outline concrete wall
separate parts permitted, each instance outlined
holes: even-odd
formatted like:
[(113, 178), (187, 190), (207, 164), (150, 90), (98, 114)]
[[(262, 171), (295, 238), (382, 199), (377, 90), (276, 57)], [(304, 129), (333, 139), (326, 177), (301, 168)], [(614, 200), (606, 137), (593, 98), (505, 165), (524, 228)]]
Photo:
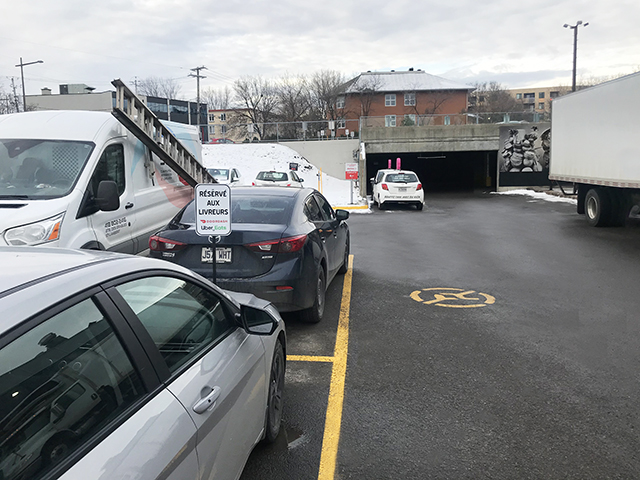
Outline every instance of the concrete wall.
[(307, 159), (310, 163), (319, 168), (325, 173), (334, 177), (341, 179), (345, 179), (345, 164), (357, 162), (357, 157), (354, 157), (354, 151), (359, 150), (359, 140), (355, 139), (341, 139), (339, 140), (315, 141), (301, 141), (287, 142), (282, 144), (291, 148)]
[(367, 153), (429, 152), (466, 151), (486, 151), (499, 149), (499, 134), (501, 125), (495, 124), (431, 126), (421, 127), (402, 127), (388, 128), (382, 127), (362, 128), (361, 137), (366, 146)]
[(99, 93), (81, 94), (47, 95), (32, 95), (26, 96), (26, 103), (28, 107), (33, 107), (37, 110), (79, 110), (102, 111), (111, 112), (113, 108), (112, 92), (108, 91)]

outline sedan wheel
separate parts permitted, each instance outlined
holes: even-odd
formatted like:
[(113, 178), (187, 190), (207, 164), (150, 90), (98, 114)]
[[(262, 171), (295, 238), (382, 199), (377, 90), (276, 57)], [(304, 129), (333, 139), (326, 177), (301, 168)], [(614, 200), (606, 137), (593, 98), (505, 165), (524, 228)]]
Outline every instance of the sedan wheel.
[(276, 439), (280, 431), (282, 420), (283, 395), (285, 376), (285, 362), (282, 344), (278, 339), (276, 344), (271, 369), (267, 410), (266, 427), (264, 439), (265, 443), (273, 443)]
[(322, 320), (325, 304), (326, 284), (324, 271), (321, 266), (316, 284), (315, 300), (313, 306), (310, 308), (302, 311), (301, 319), (305, 322), (310, 323), (317, 323)]

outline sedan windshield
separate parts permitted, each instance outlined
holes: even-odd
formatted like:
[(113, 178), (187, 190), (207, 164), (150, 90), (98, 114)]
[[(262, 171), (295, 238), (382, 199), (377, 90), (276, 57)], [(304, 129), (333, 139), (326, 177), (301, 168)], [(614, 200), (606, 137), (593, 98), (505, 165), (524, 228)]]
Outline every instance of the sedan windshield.
[(24, 139), (0, 139), (0, 199), (56, 198), (68, 194), (72, 189), (95, 145), (91, 142)]
[(391, 183), (413, 183), (418, 182), (416, 175), (412, 173), (400, 173), (398, 174), (388, 174), (386, 178), (386, 182)]

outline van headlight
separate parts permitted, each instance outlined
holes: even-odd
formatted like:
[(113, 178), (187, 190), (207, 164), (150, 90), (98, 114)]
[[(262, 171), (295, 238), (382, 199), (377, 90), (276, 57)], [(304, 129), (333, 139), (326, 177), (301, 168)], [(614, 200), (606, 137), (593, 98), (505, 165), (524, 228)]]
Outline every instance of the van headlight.
[(37, 245), (53, 241), (59, 239), (61, 224), (64, 216), (64, 212), (54, 217), (37, 222), (13, 228), (5, 231), (4, 238), (7, 244), (15, 246), (24, 245)]

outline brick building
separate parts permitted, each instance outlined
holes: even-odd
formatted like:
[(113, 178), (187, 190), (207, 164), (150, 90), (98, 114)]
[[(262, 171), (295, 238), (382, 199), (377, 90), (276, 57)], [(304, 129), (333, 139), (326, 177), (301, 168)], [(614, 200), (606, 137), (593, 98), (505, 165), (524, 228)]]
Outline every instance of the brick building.
[(410, 69), (406, 71), (372, 72), (363, 73), (344, 84), (336, 103), (337, 123), (337, 135), (341, 136), (346, 124), (353, 120), (367, 116), (367, 125), (393, 127), (404, 125), (443, 124), (456, 123), (458, 114), (467, 112), (468, 94), (474, 87), (429, 74), (421, 70)]

